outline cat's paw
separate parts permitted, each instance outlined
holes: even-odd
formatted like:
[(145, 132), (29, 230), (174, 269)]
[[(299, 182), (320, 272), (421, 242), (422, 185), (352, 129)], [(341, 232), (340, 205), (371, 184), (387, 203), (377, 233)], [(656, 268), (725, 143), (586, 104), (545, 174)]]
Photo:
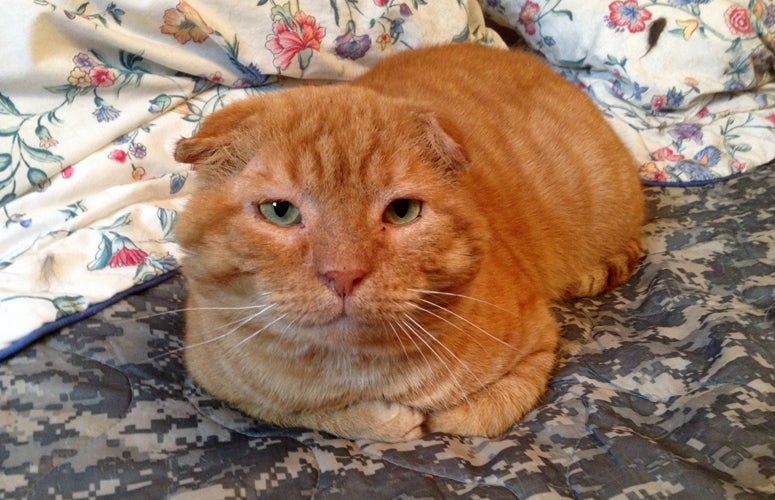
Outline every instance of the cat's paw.
[(432, 413), (426, 418), (425, 427), (426, 431), (433, 433), (435, 432), (465, 436), (497, 437), (505, 433), (522, 415), (514, 415), (509, 418), (503, 418), (499, 415), (488, 414), (487, 409), (477, 408), (468, 403), (464, 403), (458, 406)]
[(371, 439), (386, 442), (399, 442), (417, 439), (425, 434), (423, 426), (426, 418), (424, 414), (413, 408), (400, 404), (394, 403), (372, 402), (367, 404), (371, 405), (370, 409), (373, 415), (373, 419), (370, 426), (372, 430), (372, 436), (363, 436)]
[(592, 297), (607, 292), (629, 280), (637, 268), (643, 252), (639, 238), (629, 241), (622, 251), (612, 256), (599, 267), (592, 269), (566, 290), (564, 298), (585, 297)]
[(342, 437), (352, 439), (365, 439), (386, 442), (401, 442), (419, 438), (424, 434), (423, 425), (425, 421), (425, 415), (414, 408), (396, 403), (388, 403), (380, 401), (366, 401), (330, 413), (309, 415), (298, 423), (304, 426), (321, 429)]

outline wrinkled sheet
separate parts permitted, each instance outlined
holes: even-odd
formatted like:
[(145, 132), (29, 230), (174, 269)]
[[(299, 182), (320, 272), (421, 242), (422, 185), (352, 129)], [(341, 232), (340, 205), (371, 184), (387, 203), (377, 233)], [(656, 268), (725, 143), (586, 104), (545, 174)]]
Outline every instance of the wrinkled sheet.
[(184, 284), (180, 275), (142, 293), (129, 296), (96, 315), (64, 329), (0, 364), (0, 498), (19, 498), (127, 496), (147, 498), (521, 498), (762, 498), (775, 496), (775, 232), (775, 166), (769, 165), (727, 182), (695, 187), (646, 189), (649, 214), (645, 230), (647, 257), (632, 280), (609, 295), (560, 304), (555, 309), (563, 331), (560, 362), (543, 403), (501, 439), (475, 439), (433, 434), (401, 445), (342, 440), (317, 432), (275, 428), (249, 419), (192, 386), (181, 363)]
[(7, 357), (40, 337), (91, 314), (122, 296), (162, 282), (178, 267), (179, 250), (174, 240), (174, 227), (196, 173), (171, 158), (176, 140), (194, 133), (204, 116), (234, 100), (298, 85), (352, 79), (391, 53), (439, 43), (470, 42), (505, 45), (485, 24), (482, 12), (524, 36), (532, 48), (591, 96), (630, 149), (645, 183), (688, 185), (706, 183), (738, 175), (775, 158), (775, 115), (772, 77), (774, 1), (686, 0), (643, 1), (633, 0), (436, 0), (432, 1), (334, 0), (327, 2), (257, 0), (237, 3), (224, 0), (146, 1), (19, 0), (0, 20), (4, 66), (0, 78), (0, 316), (6, 321), (0, 332), (0, 359)]
[(503, 45), (485, 26), (481, 10), (474, 0), (392, 2), (229, 1), (225, 0), (145, 1), (19, 0), (0, 17), (2, 69), (0, 76), (0, 319), (0, 358), (11, 355), (29, 342), (93, 312), (124, 292), (153, 285), (177, 268), (180, 252), (173, 238), (174, 226), (189, 190), (190, 166), (176, 163), (172, 155), (176, 141), (193, 133), (206, 115), (233, 100), (290, 86), (296, 81), (347, 80), (359, 75), (378, 60), (398, 51), (426, 45), (468, 41)]
[(771, 0), (481, 0), (485, 11), (500, 23), (518, 30), (533, 49), (539, 52), (563, 74), (591, 96), (633, 153), (644, 181), (654, 184), (701, 184), (733, 176), (775, 159), (775, 84), (772, 79), (775, 59), (775, 3)]

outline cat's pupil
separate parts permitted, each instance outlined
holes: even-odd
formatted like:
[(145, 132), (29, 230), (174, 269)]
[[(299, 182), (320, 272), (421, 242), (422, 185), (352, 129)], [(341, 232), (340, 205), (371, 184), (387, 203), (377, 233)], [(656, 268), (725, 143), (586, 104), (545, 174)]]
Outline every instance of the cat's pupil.
[(410, 207), (410, 200), (404, 199), (400, 199), (393, 202), (393, 208), (394, 212), (397, 217), (402, 219), (406, 217), (409, 211)]
[(285, 217), (289, 210), (291, 205), (290, 202), (284, 201), (277, 201), (272, 203), (272, 205), (276, 215), (281, 218)]

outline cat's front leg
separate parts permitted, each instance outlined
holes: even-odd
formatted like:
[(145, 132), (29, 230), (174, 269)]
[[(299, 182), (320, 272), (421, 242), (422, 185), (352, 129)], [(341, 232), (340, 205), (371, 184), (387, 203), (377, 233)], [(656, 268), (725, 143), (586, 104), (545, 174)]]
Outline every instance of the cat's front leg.
[(502, 434), (537, 406), (546, 389), (556, 362), (556, 350), (559, 337), (559, 328), (548, 307), (542, 303), (526, 302), (520, 310), (520, 321), (512, 327), (521, 329), (520, 340), (513, 350), (505, 351), (503, 345), (494, 347), (501, 356), (513, 356), (511, 367), (495, 381), (469, 393), (453, 406), (436, 410), (427, 415), (425, 430), (429, 432), (439, 432), (467, 436), (495, 437)]
[(368, 401), (349, 406), (345, 408), (328, 412), (315, 412), (302, 414), (292, 425), (297, 425), (322, 430), (344, 438), (355, 439), (366, 439), (385, 442), (400, 442), (419, 438), (424, 434), (423, 425), (425, 421), (425, 415), (417, 410), (406, 405), (376, 401)]
[(556, 357), (555, 353), (553, 349), (534, 353), (524, 358), (510, 371), (495, 383), (489, 385), (470, 395), (459, 404), (450, 408), (439, 410), (428, 415), (425, 425), (426, 432), (439, 432), (464, 436), (496, 437), (503, 434), (537, 405), (549, 381)]

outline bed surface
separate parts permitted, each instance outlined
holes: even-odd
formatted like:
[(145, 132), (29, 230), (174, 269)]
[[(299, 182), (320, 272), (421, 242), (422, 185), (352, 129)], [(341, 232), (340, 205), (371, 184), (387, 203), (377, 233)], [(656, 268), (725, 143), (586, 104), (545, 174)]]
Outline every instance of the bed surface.
[[(0, 21), (5, 42), (0, 49), (0, 321), (0, 498), (458, 498), (775, 498), (775, 24), (775, 1), (691, 0), (452, 0), (291, 2), (212, 0), (141, 2), (101, 0), (20, 0)], [(185, 282), (179, 273), (174, 228), (197, 173), (172, 159), (175, 142), (194, 133), (206, 115), (234, 100), (293, 87), (353, 78), (393, 52), (439, 43), (466, 42), (506, 46), (484, 22), (486, 12), (590, 96), (631, 151), (647, 190), (649, 217), (643, 235), (648, 254), (633, 280), (610, 295), (560, 304), (554, 309), (563, 329), (560, 361), (544, 403), (500, 439), (469, 439), (440, 435), (396, 445), (338, 439), (318, 432), (276, 428), (248, 419), (194, 387), (181, 364)]]
[(759, 498), (775, 495), (775, 308), (775, 167), (767, 166), (727, 182), (688, 188), (648, 188), (649, 221), (645, 228), (648, 256), (633, 280), (610, 295), (560, 304), (555, 310), (563, 328), (562, 358), (544, 403), (501, 439), (469, 439), (439, 435), (397, 445), (342, 440), (314, 431), (278, 429), (252, 420), (212, 399), (191, 384), (181, 364), (183, 320), (184, 283), (180, 275), (64, 329), (0, 364), (0, 459), (4, 475), (0, 485), (0, 498), (89, 497), (116, 495), (149, 498), (367, 498), (526, 498), (549, 494), (551, 498)]

